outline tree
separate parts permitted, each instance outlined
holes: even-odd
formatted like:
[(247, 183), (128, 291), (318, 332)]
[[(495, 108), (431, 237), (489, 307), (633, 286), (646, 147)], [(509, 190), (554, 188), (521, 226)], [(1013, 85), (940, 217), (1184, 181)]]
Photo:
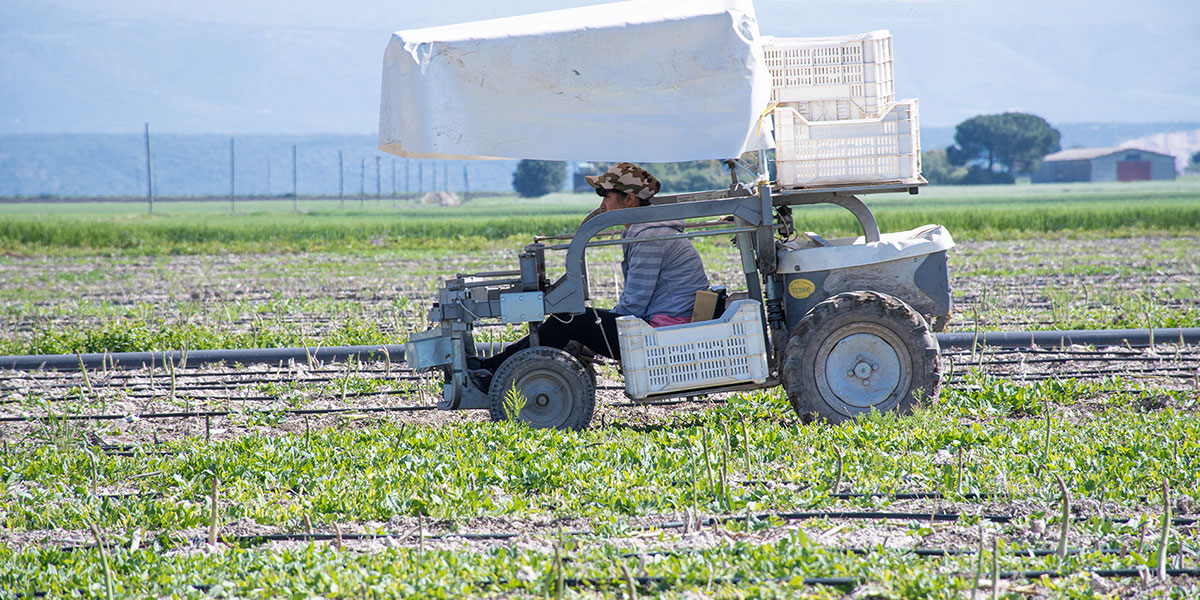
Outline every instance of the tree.
[[(727, 169), (723, 162), (715, 160), (702, 160), (670, 163), (647, 163), (640, 165), (649, 171), (662, 185), (660, 193), (670, 194), (725, 189), (730, 186), (730, 177)], [(595, 162), (580, 170), (581, 174), (594, 175), (601, 174), (616, 163), (602, 162)]]
[(1010, 112), (1000, 114), (975, 116), (955, 126), (955, 145), (947, 148), (947, 158), (951, 164), (961, 166), (975, 163), (981, 166), (986, 165), (986, 171), (994, 171), (997, 165), (1004, 167), (1008, 174), (1032, 172), (1038, 168), (1043, 157), (1052, 152), (1060, 150), (1060, 133), (1041, 117), (1027, 113)]
[(729, 188), (730, 179), (727, 169), (720, 161), (712, 160), (674, 163), (664, 163), (653, 165), (649, 170), (662, 182), (662, 193), (680, 193), (721, 189)]
[(1187, 170), (1196, 173), (1200, 173), (1200, 152), (1196, 152), (1190, 157), (1190, 161)]
[(539, 197), (558, 190), (562, 189), (566, 176), (565, 162), (559, 161), (520, 160), (513, 175), (513, 188), (521, 197)]
[(957, 182), (964, 185), (1014, 184), (1015, 179), (1011, 172), (999, 172), (990, 170), (978, 165), (971, 165), (967, 171)]
[(962, 167), (954, 167), (947, 158), (947, 152), (943, 150), (933, 150), (921, 153), (921, 173), (933, 185), (959, 185), (967, 170)]

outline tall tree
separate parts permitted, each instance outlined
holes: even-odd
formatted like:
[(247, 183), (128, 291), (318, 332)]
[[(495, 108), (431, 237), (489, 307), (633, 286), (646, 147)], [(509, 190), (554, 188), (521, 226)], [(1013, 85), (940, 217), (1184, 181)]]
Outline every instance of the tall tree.
[(997, 165), (1004, 167), (1009, 174), (1031, 172), (1037, 169), (1043, 157), (1052, 152), (1060, 150), (1060, 133), (1041, 117), (1026, 113), (1009, 112), (1000, 114), (975, 116), (960, 123), (955, 130), (955, 145), (947, 148), (947, 158), (954, 165), (965, 165), (969, 163), (985, 164), (988, 171), (993, 171)]
[(513, 176), (513, 188), (521, 197), (539, 197), (562, 189), (566, 176), (565, 162), (555, 161), (521, 160), (518, 164)]

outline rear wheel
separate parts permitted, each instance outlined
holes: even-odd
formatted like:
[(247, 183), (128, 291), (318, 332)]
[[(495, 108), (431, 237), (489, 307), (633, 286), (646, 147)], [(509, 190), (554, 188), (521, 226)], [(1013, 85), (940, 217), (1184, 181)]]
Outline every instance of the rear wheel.
[(595, 385), (587, 370), (579, 360), (564, 351), (548, 347), (531, 347), (509, 357), (495, 372), (489, 389), (490, 415), (494, 422), (516, 418), (535, 428), (551, 428), (581, 430), (587, 427), (593, 415), (595, 406)]
[(940, 353), (936, 339), (923, 318), (904, 302), (886, 294), (863, 291), (838, 294), (814, 307), (795, 327), (785, 348), (781, 370), (784, 386), (794, 410), (805, 420), (818, 417), (837, 423), (874, 410), (908, 412), (918, 401), (935, 399), (940, 389)]

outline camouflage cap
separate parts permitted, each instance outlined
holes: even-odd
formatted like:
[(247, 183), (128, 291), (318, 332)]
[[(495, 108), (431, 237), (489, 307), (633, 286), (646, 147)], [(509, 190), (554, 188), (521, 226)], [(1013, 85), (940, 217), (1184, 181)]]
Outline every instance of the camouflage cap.
[(624, 193), (634, 193), (639, 200), (648, 200), (661, 190), (661, 183), (645, 170), (631, 163), (623, 162), (610, 168), (604, 174), (585, 177), (587, 183), (596, 189), (598, 194), (602, 195), (611, 189)]

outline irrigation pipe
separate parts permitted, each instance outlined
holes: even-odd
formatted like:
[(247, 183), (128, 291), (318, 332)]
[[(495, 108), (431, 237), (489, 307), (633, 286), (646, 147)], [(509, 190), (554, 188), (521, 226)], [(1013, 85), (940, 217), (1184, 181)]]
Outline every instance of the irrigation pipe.
[(1061, 347), (1074, 345), (1147, 347), (1156, 344), (1178, 343), (1191, 345), (1200, 344), (1200, 327), (1180, 328), (1033, 331), (999, 332), (965, 332), (936, 334), (941, 348), (970, 348), (974, 346), (1000, 347), (1004, 348)]
[(139, 368), (170, 363), (176, 366), (224, 363), (233, 364), (275, 364), (293, 361), (297, 363), (345, 361), (352, 357), (370, 360), (383, 359), (386, 352), (394, 363), (403, 361), (404, 345), (376, 345), (371, 346), (352, 346), (207, 350), (138, 352), (98, 353), (57, 355), (26, 355), (0, 356), (0, 369), (31, 371), (44, 370), (78, 370), (81, 364), (90, 369), (102, 367), (106, 362), (118, 368)]
[(64, 420), (75, 421), (138, 420), (213, 417), (221, 417), (235, 415), (266, 415), (273, 414), (296, 415), (307, 415), (353, 413), (394, 412), (411, 412), (436, 410), (436, 406), (397, 406), (393, 407), (357, 407), (318, 409), (290, 409), (275, 411), (256, 411), (252, 412), (226, 411), (203, 411), (156, 413), (147, 413), (135, 415), (110, 414), (92, 415), (66, 414), (59, 415), (0, 417), (0, 422), (60, 421)]
[[(945, 333), (936, 335), (943, 349), (981, 346), (1011, 348), (1058, 347), (1077, 345), (1147, 347), (1154, 343), (1200, 344), (1200, 327), (1187, 328), (1038, 331), (963, 333)], [(344, 361), (351, 356), (365, 360), (384, 358), (384, 349), (394, 363), (404, 360), (404, 345), (376, 345), (372, 346), (344, 346), (309, 348), (269, 348), (213, 350), (193, 350), (186, 353), (186, 364), (196, 365), (221, 363), (238, 364), (275, 364), (293, 361), (298, 363)], [(185, 365), (185, 353), (178, 351), (99, 353), (58, 355), (18, 355), (0, 356), (0, 369), (31, 371), (44, 370), (78, 370), (81, 364), (88, 368), (102, 367), (105, 361), (118, 368), (140, 368), (156, 364)], [(495, 344), (479, 343), (477, 348), (486, 351)]]

